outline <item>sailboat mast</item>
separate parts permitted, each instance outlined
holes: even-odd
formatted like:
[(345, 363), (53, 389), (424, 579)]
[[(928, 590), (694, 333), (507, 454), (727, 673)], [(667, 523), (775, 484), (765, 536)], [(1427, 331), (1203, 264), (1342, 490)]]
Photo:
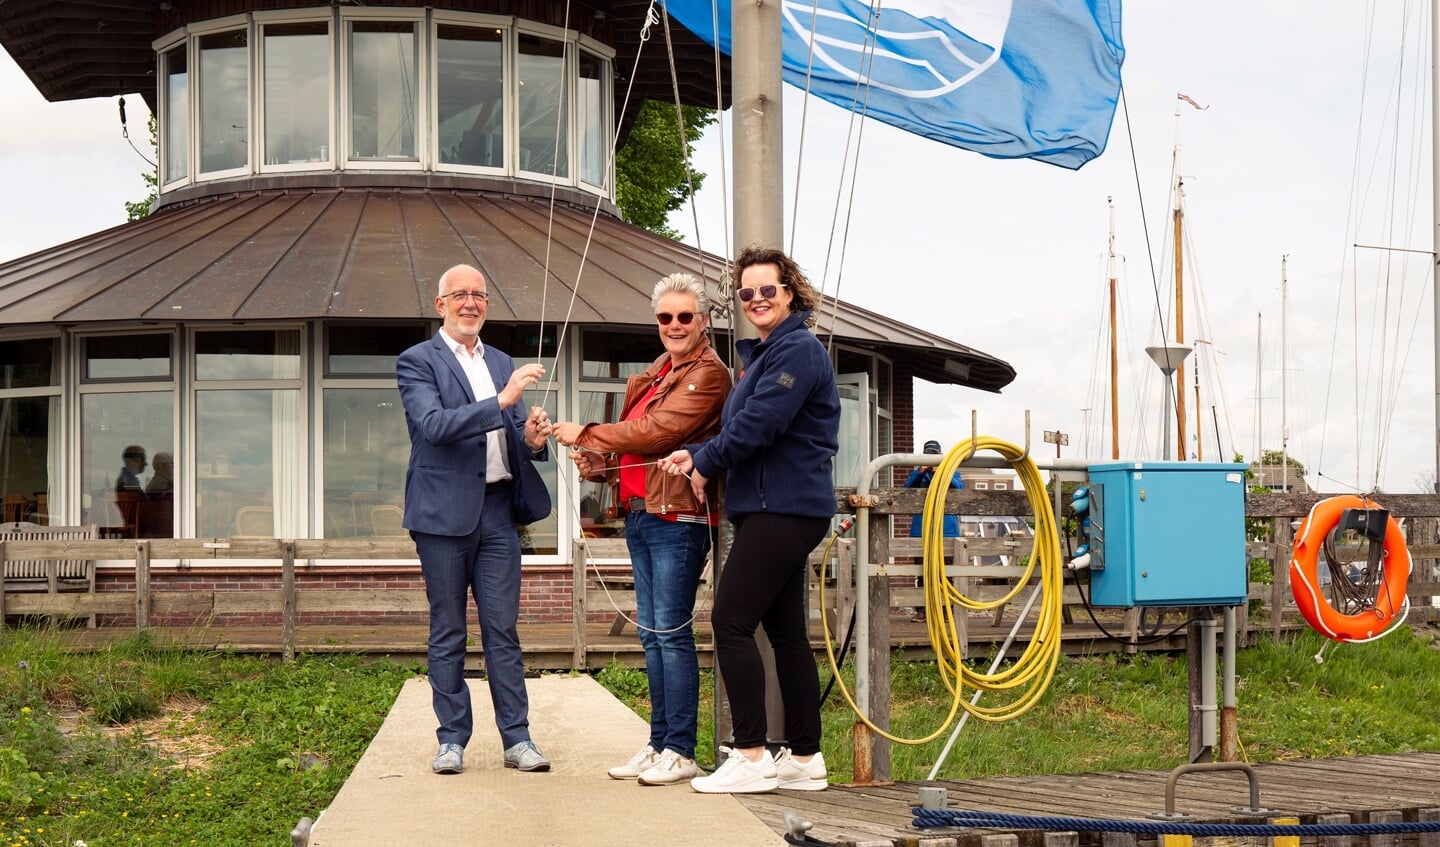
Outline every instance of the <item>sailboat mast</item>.
[[(779, 2), (733, 3), (732, 8), (732, 142), (734, 175), (733, 226), (736, 244), (742, 247), (755, 243), (783, 248), (783, 199), (782, 60), (781, 12)], [(758, 333), (749, 321), (737, 318), (743, 314), (738, 299), (731, 303), (735, 319), (732, 323), (737, 338), (757, 338)], [(735, 290), (740, 280), (732, 280)]]
[[(1174, 155), (1175, 181), (1173, 220), (1175, 293), (1175, 345), (1184, 345), (1183, 268), (1183, 211), (1182, 207), (1183, 183), (1180, 168), (1181, 157), (1180, 132), (1180, 111), (1177, 103), (1175, 114), (1175, 150)], [(1183, 361), (1176, 366), (1174, 386), (1177, 420), (1177, 457), (1182, 461), (1187, 457), (1186, 424), (1184, 381), (1185, 370)]]
[(1120, 459), (1119, 432), (1118, 381), (1118, 354), (1116, 320), (1116, 258), (1114, 246), (1115, 240), (1115, 216), (1113, 198), (1106, 197), (1110, 208), (1109, 223), (1108, 278), (1109, 312), (1110, 397), (1112, 460)]
[(1281, 351), (1281, 399), (1282, 421), (1281, 444), (1282, 479), (1282, 491), (1289, 492), (1288, 477), (1288, 374), (1287, 321), (1288, 281), (1287, 269), (1288, 253), (1282, 256)]
[(1440, 136), (1440, 74), (1440, 0), (1431, 0), (1431, 67), (1432, 209), (1432, 303), (1434, 310), (1433, 338), (1435, 393), (1435, 491), (1440, 494)]

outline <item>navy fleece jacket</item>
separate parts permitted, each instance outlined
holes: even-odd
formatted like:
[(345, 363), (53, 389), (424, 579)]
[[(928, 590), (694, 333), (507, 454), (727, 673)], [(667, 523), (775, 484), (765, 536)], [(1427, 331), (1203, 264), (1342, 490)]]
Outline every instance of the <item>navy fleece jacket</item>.
[(702, 445), (690, 447), (696, 469), (710, 479), (726, 471), (726, 509), (731, 518), (761, 512), (807, 517), (832, 517), (836, 511), (832, 463), (838, 447), (840, 405), (833, 368), (824, 346), (804, 325), (811, 312), (803, 311), (791, 315), (762, 342), (751, 338), (739, 341), (736, 349), (745, 365), (744, 373), (723, 407), (721, 432)]

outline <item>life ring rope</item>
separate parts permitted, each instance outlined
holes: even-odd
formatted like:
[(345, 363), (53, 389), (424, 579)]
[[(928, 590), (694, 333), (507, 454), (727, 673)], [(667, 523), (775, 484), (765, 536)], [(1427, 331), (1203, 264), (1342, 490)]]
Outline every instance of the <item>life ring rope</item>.
[[(1347, 509), (1372, 510), (1384, 508), (1373, 500), (1353, 495), (1340, 495), (1317, 501), (1297, 531), (1289, 566), (1292, 593), (1298, 610), (1313, 629), (1334, 641), (1363, 643), (1384, 637), (1404, 622), (1410, 609), (1407, 586), (1412, 564), (1402, 531), (1393, 517), (1387, 516), (1382, 546), (1377, 556), (1374, 551), (1375, 539), (1370, 541), (1372, 549), (1359, 583), (1352, 582), (1350, 590), (1342, 593), (1344, 610), (1331, 605), (1318, 574), (1319, 559), (1323, 554), (1332, 563), (1333, 545), (1330, 540)], [(1350, 579), (1344, 571), (1336, 571), (1336, 579)]]

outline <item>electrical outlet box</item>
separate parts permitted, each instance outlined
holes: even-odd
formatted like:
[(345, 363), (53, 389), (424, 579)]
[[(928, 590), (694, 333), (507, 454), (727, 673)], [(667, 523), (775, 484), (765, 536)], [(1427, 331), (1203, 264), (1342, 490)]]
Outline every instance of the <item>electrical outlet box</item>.
[(1115, 462), (1091, 465), (1088, 470), (1091, 493), (1090, 586), (1092, 605), (1109, 607), (1238, 605), (1246, 601), (1248, 582), (1244, 514), (1246, 465), (1235, 463), (1177, 462)]

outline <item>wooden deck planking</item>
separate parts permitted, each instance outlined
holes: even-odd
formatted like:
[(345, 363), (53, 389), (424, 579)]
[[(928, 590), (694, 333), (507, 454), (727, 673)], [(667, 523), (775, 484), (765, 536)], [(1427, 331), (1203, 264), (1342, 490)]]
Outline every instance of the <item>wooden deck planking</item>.
[[(782, 811), (788, 809), (815, 824), (808, 834), (817, 839), (845, 845), (891, 844), (895, 847), (912, 847), (921, 839), (930, 844), (980, 847), (983, 835), (1015, 834), (1023, 847), (1041, 847), (1043, 831), (953, 828), (925, 831), (911, 826), (921, 787), (945, 787), (950, 808), (1057, 817), (1080, 817), (1122, 820), (1147, 820), (1147, 814), (1164, 811), (1167, 771), (1134, 770), (1121, 772), (907, 782), (869, 786), (835, 785), (823, 792), (784, 792), (740, 797), (743, 804), (780, 835), (786, 832)], [(1343, 814), (1360, 823), (1376, 812), (1400, 812), (1404, 820), (1416, 820), (1420, 810), (1440, 808), (1440, 751), (1405, 754), (1255, 764), (1261, 805), (1312, 824), (1318, 814)], [(1249, 783), (1242, 772), (1188, 772), (1176, 782), (1175, 810), (1205, 822), (1244, 823), (1257, 821), (1234, 810), (1249, 806)], [(1416, 835), (1380, 836), (1395, 844), (1417, 845)], [(1100, 845), (1101, 833), (1080, 833), (1081, 845)], [(1358, 838), (1352, 842), (1357, 847), (1378, 842)], [(1141, 844), (1155, 841), (1141, 836)]]

